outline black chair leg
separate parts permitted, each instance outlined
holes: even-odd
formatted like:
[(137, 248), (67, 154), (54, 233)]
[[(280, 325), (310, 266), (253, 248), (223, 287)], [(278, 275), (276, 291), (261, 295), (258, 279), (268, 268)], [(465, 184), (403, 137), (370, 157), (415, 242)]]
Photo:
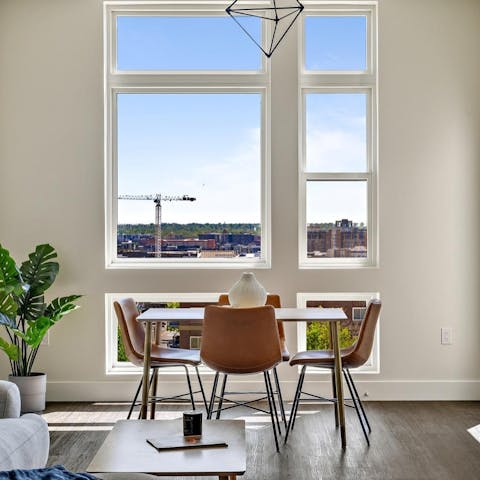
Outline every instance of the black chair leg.
[(143, 383), (143, 375), (141, 378), (133, 400), (131, 404), (127, 418), (128, 419), (130, 419), (134, 408)]
[(336, 401), (337, 397), (336, 380), (335, 374), (335, 370), (333, 368), (331, 371), (332, 388), (333, 398), (335, 399), (334, 406), (335, 427), (338, 428), (339, 426), (338, 404), (338, 402)]
[(284, 405), (281, 391), (280, 386), (280, 384), (276, 367), (274, 367), (273, 370), (274, 380), (276, 385), (277, 395), (280, 407), (280, 410), (282, 418), (285, 428), (286, 431), (287, 427), (287, 422)]
[(345, 369), (349, 378), (356, 397), (358, 401), (361, 410), (367, 426), (369, 431), (370, 434), (371, 432), (371, 427), (369, 422), (361, 400), (352, 377), (349, 371), (349, 369)]
[(202, 381), (199, 373), (198, 366), (195, 366), (196, 373), (200, 389), (206, 412), (208, 413), (208, 406), (204, 390)]
[(210, 401), (207, 415), (207, 419), (211, 419), (214, 407), (217, 387), (218, 384), (219, 372), (215, 373), (214, 381), (212, 387), (212, 389)]
[(158, 369), (154, 368), (152, 373), (152, 377), (153, 383), (151, 383), (152, 399), (152, 401), (150, 411), (150, 419), (154, 419), (155, 417), (156, 407), (156, 403), (155, 398), (157, 394), (158, 378)]
[(274, 398), (272, 398), (272, 393), (269, 386), (269, 379), (267, 376), (267, 371), (264, 371), (264, 378), (268, 401), (269, 405), (269, 409), (274, 436), (276, 447), (276, 451), (279, 452), (279, 445), (278, 441), (276, 421), (275, 420), (273, 406)]
[(275, 400), (275, 396), (269, 371), (267, 371), (267, 378), (270, 392), (272, 400), (272, 405), (273, 405), (276, 422), (279, 436), (281, 436), (281, 430), (279, 418), (276, 404)]
[(348, 388), (350, 392), (355, 409), (356, 412), (363, 432), (368, 445), (370, 445), (368, 434), (366, 430), (360, 410), (349, 379), (347, 374), (345, 370), (343, 370), (344, 377)]
[(190, 398), (192, 406), (192, 410), (195, 410), (196, 408), (192, 390), (191, 381), (189, 375), (188, 367), (185, 364), (184, 366), (186, 375), (187, 383), (189, 391)]
[(295, 406), (295, 410), (291, 413), (293, 414), (292, 419), (291, 429), (293, 430), (296, 421), (298, 408), (300, 403), (301, 399), (302, 390), (305, 377), (306, 369), (306, 365), (304, 365), (302, 369), (300, 378), (299, 380), (299, 384), (298, 399)]
[(292, 428), (292, 425), (296, 414), (297, 406), (298, 402), (300, 401), (301, 389), (303, 383), (302, 378), (305, 372), (306, 366), (303, 366), (298, 382), (291, 409), (290, 416), (286, 432), (284, 444), (288, 441), (288, 436)]
[(218, 407), (217, 410), (216, 415), (216, 419), (220, 419), (221, 415), (221, 409), (222, 409), (225, 392), (226, 384), (228, 375), (224, 373), (223, 380), (221, 390)]

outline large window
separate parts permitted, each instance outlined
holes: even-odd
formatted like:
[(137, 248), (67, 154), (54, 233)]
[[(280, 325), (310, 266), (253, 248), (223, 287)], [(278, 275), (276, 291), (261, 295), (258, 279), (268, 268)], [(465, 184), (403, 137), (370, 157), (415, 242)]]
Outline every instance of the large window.
[[(270, 263), (269, 232), (269, 166), (267, 133), (269, 92), (268, 67), (259, 50), (225, 13), (224, 7), (203, 5), (199, 8), (161, 4), (122, 5), (106, 2), (106, 44), (107, 208), (107, 267), (226, 267), (268, 267)], [(260, 19), (246, 18), (247, 27), (261, 41), (262, 25)]]
[[(270, 119), (270, 87), (287, 66), (290, 72), (299, 69), (298, 82), (299, 102), (298, 255), (300, 268), (352, 268), (378, 265), (377, 184), (377, 91), (376, 2), (310, 3), (297, 21), (299, 58), (285, 50), (277, 50), (283, 68), (268, 69), (277, 59), (266, 60), (260, 50), (224, 12), (225, 5), (215, 2), (105, 2), (106, 178), (106, 262), (108, 268), (149, 267), (168, 268), (269, 268), (271, 264), (270, 191), (270, 126), (277, 139), (290, 128), (283, 118)], [(269, 23), (247, 15), (242, 21), (254, 39), (265, 43)], [(295, 256), (297, 251), (285, 251), (282, 256)], [(284, 100), (276, 93), (275, 102)], [(291, 97), (293, 89), (283, 92)]]
[(376, 204), (377, 162), (376, 135), (376, 28), (373, 6), (325, 7), (307, 10), (303, 18), (300, 87), (301, 102), (299, 200), (300, 221), (299, 240), (299, 263), (301, 268), (371, 266), (377, 264), (377, 208)]

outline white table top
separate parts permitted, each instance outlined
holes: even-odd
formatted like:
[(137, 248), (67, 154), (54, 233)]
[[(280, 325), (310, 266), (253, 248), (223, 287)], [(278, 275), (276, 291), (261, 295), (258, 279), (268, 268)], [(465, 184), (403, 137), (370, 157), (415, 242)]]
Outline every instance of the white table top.
[(124, 420), (117, 422), (90, 464), (86, 471), (94, 473), (106, 472), (117, 473), (148, 473), (160, 476), (197, 476), (242, 475), (246, 469), (245, 430), (245, 422), (241, 420), (211, 420), (203, 422), (203, 435), (206, 439), (210, 436), (224, 440), (229, 446), (225, 448), (206, 448), (158, 451), (146, 442), (146, 438), (153, 438), (161, 436), (175, 435), (183, 432), (183, 426), (182, 419), (174, 420)]
[[(315, 322), (333, 322), (347, 319), (346, 315), (341, 308), (275, 308), (276, 319), (287, 322), (291, 321), (296, 322), (300, 321)], [(188, 321), (202, 321), (204, 317), (204, 308), (150, 308), (137, 317), (137, 321), (146, 322), (171, 321), (171, 322)]]

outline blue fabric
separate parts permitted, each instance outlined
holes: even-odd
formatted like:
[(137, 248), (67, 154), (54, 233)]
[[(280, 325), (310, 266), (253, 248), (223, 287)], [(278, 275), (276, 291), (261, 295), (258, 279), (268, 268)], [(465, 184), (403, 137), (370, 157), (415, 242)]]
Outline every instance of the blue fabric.
[(56, 465), (56, 466), (39, 469), (23, 470), (18, 470), (4, 471), (0, 472), (0, 480), (95, 480), (98, 478), (86, 473), (74, 473), (67, 470), (61, 465)]

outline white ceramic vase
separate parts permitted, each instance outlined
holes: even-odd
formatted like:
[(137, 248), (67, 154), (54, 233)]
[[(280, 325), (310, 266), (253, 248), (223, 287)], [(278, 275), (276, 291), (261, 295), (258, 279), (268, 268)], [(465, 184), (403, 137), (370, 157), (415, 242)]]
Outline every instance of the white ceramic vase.
[(33, 373), (29, 376), (19, 376), (9, 375), (8, 380), (16, 384), (20, 391), (21, 405), (21, 413), (29, 413), (33, 412), (37, 413), (45, 410), (46, 390), (46, 374), (42, 373)]
[(267, 294), (265, 289), (257, 280), (254, 273), (243, 273), (241, 278), (233, 285), (228, 294), (229, 302), (232, 307), (253, 307), (265, 305)]

